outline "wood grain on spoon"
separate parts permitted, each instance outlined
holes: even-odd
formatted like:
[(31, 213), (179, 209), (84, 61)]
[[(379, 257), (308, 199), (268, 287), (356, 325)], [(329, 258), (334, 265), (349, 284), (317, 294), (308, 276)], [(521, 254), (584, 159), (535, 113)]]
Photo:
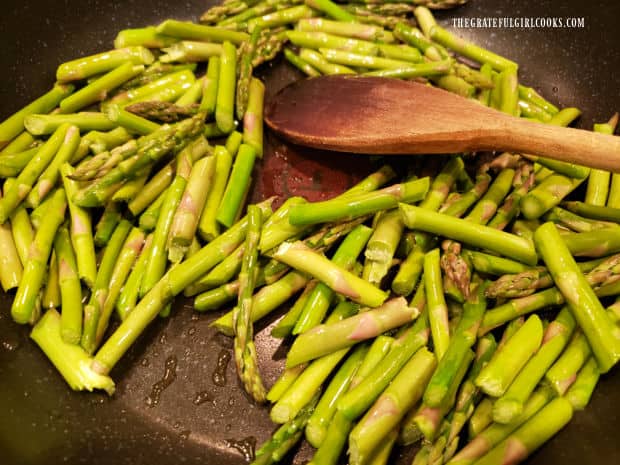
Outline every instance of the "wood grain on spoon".
[(284, 88), (265, 106), (265, 120), (274, 131), (295, 143), (316, 148), (345, 152), (373, 154), (425, 154), (467, 152), (491, 150), (533, 154), (573, 163), (620, 172), (620, 137), (605, 135), (583, 130), (546, 125), (510, 116), (443, 90), (418, 83), (386, 78), (351, 76), (326, 76), (296, 82)]

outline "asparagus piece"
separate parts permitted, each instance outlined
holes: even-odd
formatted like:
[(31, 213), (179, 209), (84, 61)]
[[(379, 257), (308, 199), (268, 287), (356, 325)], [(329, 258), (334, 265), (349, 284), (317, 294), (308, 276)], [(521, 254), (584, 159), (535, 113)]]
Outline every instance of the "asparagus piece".
[(150, 254), (141, 285), (140, 295), (143, 296), (158, 282), (165, 273), (167, 261), (168, 238), (174, 219), (175, 213), (181, 203), (182, 197), (192, 170), (192, 158), (186, 149), (177, 156), (175, 177), (170, 187), (167, 191), (157, 221), (150, 250)]
[(41, 305), (42, 309), (57, 308), (61, 307), (61, 297), (59, 283), (59, 279), (58, 266), (55, 252), (52, 249), (45, 286), (41, 298)]
[[(338, 403), (338, 411), (351, 421), (355, 420), (369, 408), (417, 350), (427, 344), (429, 338), (428, 319), (425, 312), (405, 334), (395, 341), (390, 351), (359, 384), (355, 385)], [(419, 308), (424, 306), (424, 295), (422, 290), (414, 301)]]
[(256, 52), (256, 47), (261, 34), (261, 29), (257, 28), (252, 33), (249, 41), (243, 42), (239, 48), (238, 53), (240, 54), (239, 65), (236, 87), (236, 103), (235, 101), (236, 116), (238, 120), (243, 120), (248, 104), (250, 82), (252, 79), (253, 66), (252, 65), (253, 59)]
[[(283, 373), (272, 387), (266, 397), (272, 402), (277, 402), (289, 389), (309, 364), (304, 363), (291, 368), (285, 368)], [(359, 306), (349, 301), (344, 300), (339, 303), (326, 321), (327, 324), (333, 324), (351, 316), (356, 314), (359, 310)], [(306, 288), (312, 288), (312, 280)]]
[[(491, 65), (494, 69), (500, 72), (507, 69), (517, 69), (518, 65), (514, 62), (482, 48), (469, 42), (462, 38), (456, 36), (447, 30), (436, 24), (434, 24), (430, 29), (427, 35), (431, 39), (441, 45), (453, 50), (457, 53), (482, 64), (487, 63)], [(423, 11), (423, 6), (416, 9), (416, 17), (418, 17), (418, 12)]]
[(475, 438), (483, 431), (492, 424), (493, 420), (492, 410), (493, 408), (493, 401), (488, 397), (484, 397), (476, 407), (471, 416), (469, 423), (468, 433), (470, 438)]
[[(10, 224), (12, 235), (16, 250), (22, 265), (25, 265), (27, 260), (30, 246), (34, 239), (34, 230), (30, 220), (30, 218), (24, 206), (19, 206), (13, 213), (10, 218)], [(8, 179), (5, 183), (5, 189), (8, 183)], [(0, 269), (6, 269), (3, 265)], [(4, 230), (6, 223), (2, 227)]]
[(347, 358), (338, 370), (325, 390), (306, 426), (305, 433), (306, 438), (313, 447), (318, 448), (323, 442), (327, 433), (327, 428), (337, 410), (336, 406), (338, 401), (348, 389), (352, 380), (368, 351), (369, 347), (365, 345), (361, 345), (350, 355)]
[(238, 304), (233, 313), (233, 323), (235, 331), (234, 349), (238, 375), (241, 379), (247, 392), (258, 402), (264, 402), (266, 394), (258, 369), (257, 357), (253, 339), (253, 328), (251, 320), (252, 296), (254, 290), (256, 278), (255, 270), (258, 259), (258, 245), (262, 223), (262, 214), (260, 208), (251, 204), (248, 208), (248, 228), (245, 240), (245, 247), (239, 279), (240, 284)]
[(256, 78), (252, 78), (249, 83), (247, 108), (244, 113), (243, 122), (244, 131), (243, 132), (243, 142), (253, 148), (260, 159), (263, 154), (263, 108), (265, 88), (264, 84)]
[(295, 417), (298, 413), (308, 402), (333, 370), (349, 351), (348, 347), (324, 356), (314, 361), (303, 371), (293, 384), (275, 404), (271, 410), (270, 417), (274, 423), (285, 423)]
[(52, 362), (72, 389), (77, 391), (85, 389), (91, 391), (95, 389), (101, 389), (112, 395), (115, 389), (113, 380), (107, 376), (96, 373), (90, 366), (91, 359), (81, 347), (64, 341), (61, 336), (61, 316), (53, 309), (49, 309), (34, 327), (30, 336), (39, 346)]
[(52, 89), (0, 123), (0, 149), (4, 148), (13, 140), (20, 135), (24, 128), (24, 119), (28, 116), (34, 114), (44, 114), (49, 112), (56, 107), (58, 103), (72, 93), (74, 89), (73, 85), (67, 84), (56, 84)]
[(216, 5), (211, 7), (201, 15), (200, 22), (206, 24), (217, 23), (228, 17), (242, 12), (247, 10), (249, 6), (258, 3), (255, 1), (248, 2), (244, 1), (229, 1), (231, 2), (226, 2), (221, 5)]
[(558, 432), (570, 421), (573, 411), (570, 402), (563, 398), (558, 398), (553, 400), (519, 428), (485, 455), (475, 462), (478, 465), (492, 465), (509, 461), (513, 463), (519, 463), (525, 459), (545, 442)]
[(303, 310), (318, 282), (317, 280), (311, 280), (306, 286), (293, 305), (289, 309), (284, 316), (274, 327), (271, 332), (272, 337), (283, 338), (291, 335), (295, 326), (296, 325)]
[(582, 183), (584, 179), (577, 179), (558, 174), (552, 174), (534, 188), (526, 195), (521, 198), (520, 203), (520, 208), (523, 215), (528, 219), (536, 219), (540, 217), (547, 211), (559, 204), (565, 197)]
[(559, 109), (554, 105), (547, 101), (541, 96), (537, 92), (535, 89), (521, 85), (518, 86), (519, 97), (523, 99), (536, 105), (548, 113), (554, 115), (558, 113)]
[(426, 254), (424, 258), (424, 284), (426, 295), (428, 310), (429, 324), (431, 331), (435, 351), (438, 361), (440, 361), (448, 348), (450, 341), (450, 337), (448, 327), (448, 311), (443, 290), (439, 254), (439, 249), (436, 248)]
[(396, 68), (375, 70), (362, 73), (367, 76), (388, 77), (407, 79), (419, 77), (431, 78), (447, 74), (451, 68), (451, 63), (447, 61), (435, 61), (437, 62), (416, 63)]
[(473, 269), (481, 273), (496, 275), (502, 275), (512, 273), (520, 273), (529, 270), (529, 267), (519, 262), (476, 251), (466, 250), (464, 253), (469, 261), (471, 262)]
[(302, 364), (292, 368), (284, 369), (283, 371), (271, 388), (267, 394), (266, 399), (273, 403), (277, 402), (292, 385), (306, 368), (308, 364)]
[(315, 252), (300, 241), (293, 243), (283, 243), (274, 254), (274, 258), (302, 272), (307, 273), (323, 282), (334, 291), (342, 294), (363, 305), (367, 305), (371, 307), (377, 307), (385, 301), (387, 294), (379, 289), (344, 269), (332, 263), (322, 255)]
[(346, 220), (356, 218), (371, 213), (396, 207), (399, 201), (407, 203), (421, 200), (428, 190), (429, 182), (428, 178), (421, 179), (393, 185), (377, 191), (362, 194), (350, 195), (325, 201), (292, 206), (289, 219), (291, 224), (295, 225), (314, 224), (322, 222)]
[[(347, 419), (338, 409), (334, 414), (325, 435), (323, 442), (314, 455), (313, 459), (310, 463), (319, 465), (335, 465), (343, 450), (348, 435), (353, 426), (352, 420)], [(384, 358), (392, 343), (393, 339), (385, 336), (379, 336), (373, 343), (367, 353), (350, 384), (350, 388), (354, 388), (373, 371), (377, 364)]]
[(603, 257), (620, 251), (620, 230), (617, 228), (611, 228), (607, 229), (602, 229), (581, 233), (569, 233), (562, 236), (562, 238), (571, 255), (578, 257)]
[(293, 65), (309, 77), (316, 77), (322, 74), (309, 63), (296, 54), (288, 48), (284, 48), (284, 54), (285, 58)]
[[(321, 323), (334, 296), (334, 291), (325, 284), (321, 282), (316, 285), (308, 297), (306, 304), (303, 306), (298, 319), (292, 331), (293, 334), (301, 334)], [(341, 267), (347, 271), (351, 270), (358, 256), (364, 248), (372, 233), (371, 229), (363, 225), (359, 225), (347, 235), (335, 253), (331, 260), (334, 265)]]
[(522, 117), (528, 118), (539, 121), (545, 123), (549, 123), (552, 119), (552, 115), (546, 111), (542, 108), (531, 102), (525, 100), (519, 99), (518, 104), (518, 108), (519, 112)]
[[(115, 307), (128, 276), (145, 243), (145, 234), (140, 229), (133, 227), (127, 236), (118, 255), (109, 279), (107, 294), (101, 309), (101, 314), (97, 325), (96, 338), (96, 344), (99, 345), (108, 326), (109, 320)], [(114, 238), (116, 234), (111, 237), (110, 244)], [(100, 270), (104, 265), (103, 258)]]
[(293, 205), (306, 203), (306, 200), (300, 197), (288, 197), (264, 226), (261, 236), (261, 242), (259, 245), (259, 249), (262, 253), (266, 253), (279, 245), (283, 242), (287, 240), (298, 236), (308, 229), (308, 226), (292, 226), (289, 222), (290, 209)]
[(0, 176), (6, 178), (18, 176), (24, 168), (32, 159), (36, 155), (40, 148), (40, 145), (35, 145), (34, 147), (17, 153), (11, 153), (0, 156)]
[(301, 439), (302, 431), (306, 424), (308, 419), (312, 413), (318, 400), (318, 395), (315, 395), (298, 413), (295, 417), (284, 424), (273, 434), (271, 438), (256, 451), (256, 458), (251, 465), (270, 465), (281, 460), (296, 443)]
[(165, 191), (171, 183), (174, 177), (175, 170), (172, 163), (168, 163), (150, 179), (136, 196), (129, 202), (127, 206), (132, 215), (137, 216)]
[(519, 116), (519, 108), (518, 103), (519, 99), (518, 92), (518, 82), (517, 71), (515, 67), (509, 67), (504, 69), (498, 74), (496, 86), (497, 84), (500, 89), (500, 101), (499, 110), (505, 113), (515, 116)]
[[(0, 149), (0, 156), (4, 156), (18, 153), (33, 147), (37, 145), (37, 142), (33, 136), (27, 131), (23, 131), (2, 149)], [(23, 129), (23, 124), (21, 126)]]
[(313, 9), (305, 5), (298, 5), (271, 13), (258, 17), (250, 19), (247, 23), (248, 31), (251, 32), (256, 28), (265, 29), (295, 23), (301, 19), (306, 18), (310, 18), (317, 15)]
[(222, 51), (222, 45), (217, 43), (207, 43), (198, 41), (194, 41), (182, 40), (184, 41), (177, 42), (162, 50), (166, 53), (160, 56), (159, 58), (162, 63), (167, 63), (178, 62), (182, 63), (207, 61), (211, 57), (220, 55)]
[(436, 365), (435, 356), (425, 348), (421, 348), (415, 353), (365, 415), (350, 433), (349, 446), (350, 463), (355, 464), (364, 463), (380, 445), (388, 433), (396, 427), (405, 414), (421, 397), (426, 384), (430, 378)]
[(541, 320), (536, 315), (532, 315), (518, 331), (509, 339), (505, 345), (496, 352), (493, 358), (486, 367), (484, 367), (475, 381), (476, 385), (487, 394), (496, 397), (503, 396), (510, 385), (531, 357), (538, 349), (542, 341), (543, 331)]
[(462, 362), (457, 368), (455, 379), (449, 387), (445, 402), (439, 407), (430, 407), (424, 403), (421, 404), (414, 418), (414, 422), (427, 440), (432, 441), (435, 439), (440, 428), (442, 420), (449, 410), (451, 410), (455, 402), (458, 387), (466, 374), (470, 364), (474, 358), (474, 354), (471, 350), (467, 350)]
[(571, 404), (574, 410), (583, 410), (588, 404), (594, 389), (600, 377), (600, 372), (595, 357), (590, 357), (580, 370), (575, 380), (567, 392), (565, 397)]
[(217, 90), (217, 97), (215, 109), (215, 118), (219, 129), (226, 133), (228, 133), (234, 130), (234, 115), (235, 93), (236, 59), (236, 48), (231, 42), (227, 41), (223, 43), (223, 49), (220, 58), (220, 69)]
[(385, 331), (402, 325), (414, 319), (418, 314), (418, 309), (414, 307), (408, 307), (404, 298), (396, 298), (375, 309), (365, 312), (361, 315), (349, 318), (337, 324), (317, 326), (299, 336), (291, 348), (287, 357), (287, 366), (291, 367), (313, 359), (353, 345), (360, 341), (373, 337)]
[(556, 284), (562, 293), (580, 327), (584, 332), (603, 373), (607, 372), (620, 358), (620, 335), (599, 301), (594, 292), (579, 269), (553, 223), (546, 223), (536, 230), (534, 238), (537, 247)]
[(231, 226), (243, 206), (243, 201), (245, 193), (249, 187), (251, 180), (251, 175), (256, 157), (256, 152), (252, 146), (246, 144), (242, 144), (236, 157), (223, 195), (217, 213), (216, 218), (219, 223), (227, 227)]
[(65, 190), (59, 189), (53, 193), (43, 221), (37, 230), (29, 252), (28, 260), (24, 268), (24, 272), (11, 308), (11, 315), (16, 322), (23, 324), (30, 322), (34, 314), (39, 291), (42, 285), (51, 252), (53, 240), (57, 230), (64, 219), (66, 205)]
[(78, 273), (81, 280), (91, 289), (94, 285), (97, 272), (96, 265), (95, 248), (93, 239), (91, 219), (89, 212), (81, 207), (77, 206), (72, 199), (77, 191), (77, 182), (70, 179), (69, 177), (73, 172), (73, 168), (66, 164), (61, 167), (61, 173), (65, 190), (67, 194), (67, 200), (71, 221), (70, 231), (71, 241), (76, 254)]
[(449, 57), (448, 52), (440, 45), (429, 40), (419, 29), (410, 26), (402, 21), (395, 25), (393, 33), (398, 39), (415, 47), (421, 50), (426, 58), (433, 61), (438, 61)]
[(369, 272), (365, 279), (375, 285), (380, 286), (382, 280), (388, 273), (392, 263), (404, 227), (400, 213), (397, 209), (382, 212), (376, 223), (374, 232), (368, 242), (368, 245), (365, 251), (366, 262)]
[(124, 160), (100, 178), (95, 180), (73, 197), (74, 201), (81, 206), (97, 206), (103, 204), (111, 195), (110, 190), (115, 191), (124, 182), (142, 174), (142, 170), (145, 170), (164, 157), (171, 151), (178, 152), (187, 146), (189, 151), (198, 150), (208, 150), (208, 145), (204, 139), (199, 137), (188, 143), (200, 133), (203, 125), (203, 114), (194, 117), (187, 119), (167, 128), (163, 128), (152, 136), (146, 136), (149, 143), (145, 143), (136, 154)]
[(54, 133), (58, 128), (64, 124), (76, 125), (82, 131), (96, 130), (103, 131), (107, 131), (115, 128), (116, 124), (107, 118), (104, 114), (96, 112), (80, 112), (66, 115), (62, 114), (51, 114), (47, 115), (41, 114), (34, 114), (27, 116), (24, 120), (24, 127), (33, 135), (46, 135)]
[(109, 241), (113, 233), (121, 219), (122, 215), (119, 205), (114, 203), (107, 204), (101, 217), (95, 228), (94, 243), (100, 247), (104, 247)]
[(426, 253), (435, 245), (435, 241), (428, 234), (415, 232), (415, 245), (404, 261), (402, 261), (398, 271), (392, 282), (391, 288), (396, 294), (406, 296), (412, 293), (416, 287), (423, 271), (424, 261)]
[(36, 183), (28, 195), (26, 200), (28, 205), (34, 208), (40, 205), (42, 200), (47, 196), (57, 183), (60, 173), (60, 167), (65, 163), (69, 161), (77, 148), (80, 139), (78, 127), (73, 126), (69, 126), (66, 130), (64, 138), (62, 143), (54, 157), (40, 175)]
[(70, 81), (83, 79), (112, 70), (127, 62), (137, 65), (148, 65), (154, 62), (153, 54), (146, 48), (139, 46), (122, 48), (117, 49), (81, 58), (61, 64), (58, 68), (56, 74), (57, 81)]
[(130, 29), (126, 29), (119, 31), (114, 41), (114, 47), (118, 49), (135, 46), (141, 46), (149, 48), (163, 48), (171, 45), (177, 41), (178, 39), (161, 34), (158, 34), (154, 26), (147, 26), (149, 27)]
[(331, 63), (321, 54), (313, 50), (306, 48), (302, 48), (299, 54), (300, 58), (307, 62), (321, 73), (326, 75), (337, 74), (355, 74), (355, 71), (348, 67), (341, 65)]
[(211, 26), (200, 25), (189, 22), (185, 22), (168, 19), (158, 25), (157, 30), (158, 33), (185, 40), (193, 40), (207, 42), (223, 42), (228, 41), (234, 44), (238, 44), (249, 39), (249, 35), (243, 32), (239, 32)]
[(407, 227), (441, 235), (447, 238), (487, 249), (530, 265), (534, 265), (538, 259), (532, 243), (527, 240), (505, 232), (496, 230), (487, 226), (477, 225), (465, 220), (451, 217), (444, 214), (432, 212), (421, 208), (400, 203), (399, 207), (403, 216), (404, 222)]
[[(585, 198), (585, 203), (591, 205), (600, 206), (604, 206), (606, 205), (609, 192), (611, 173), (604, 170), (592, 169), (589, 174)], [(613, 135), (615, 127), (609, 124), (594, 124), (594, 132), (598, 132), (604, 134)]]
[(100, 152), (95, 156), (84, 161), (77, 166), (74, 173), (71, 174), (71, 179), (78, 181), (90, 181), (94, 179), (100, 178), (106, 174), (115, 167), (122, 161), (136, 154), (139, 148), (138, 140), (130, 140), (120, 146), (115, 148), (109, 152), (108, 151)]
[(356, 22), (336, 21), (323, 18), (300, 19), (296, 26), (296, 30), (306, 32), (319, 32), (358, 39), (376, 42), (390, 43), (394, 42), (394, 38), (391, 32), (376, 26), (365, 24), (361, 24)]
[(162, 115), (162, 110), (156, 102), (140, 102), (126, 107), (128, 110), (123, 109), (115, 104), (106, 105), (105, 112), (106, 117), (110, 120), (129, 131), (142, 135), (147, 135), (159, 129), (160, 125), (149, 120), (137, 114), (153, 113), (153, 107), (156, 107), (155, 111)]
[(131, 79), (144, 72), (144, 65), (135, 65), (131, 62), (125, 62), (97, 79), (61, 101), (59, 105), (62, 113), (73, 113), (99, 101), (104, 100), (111, 91)]
[(460, 217), (476, 202), (485, 194), (491, 182), (491, 178), (487, 173), (477, 175), (476, 182), (469, 191), (463, 194), (458, 194), (454, 197), (448, 196), (438, 211), (451, 216)]
[[(289, 30), (285, 32), (287, 37), (295, 46), (317, 50), (321, 48), (346, 51), (352, 52), (359, 55), (376, 56), (379, 52), (379, 48), (378, 44), (365, 40), (343, 37), (339, 34), (323, 32), (309, 32), (301, 30)], [(320, 18), (314, 18), (308, 21), (317, 20), (323, 20)], [(361, 27), (367, 27), (365, 24)]]
[[(580, 216), (572, 212), (559, 207), (553, 207), (544, 217), (545, 220), (550, 221), (570, 229), (576, 232), (587, 232), (598, 229), (605, 229), (618, 226), (614, 223), (591, 219)], [(599, 208), (608, 208), (606, 207), (596, 207)]]
[(422, 202), (420, 202), (419, 207), (434, 211), (437, 211), (444, 202), (453, 186), (460, 174), (464, 169), (464, 163), (461, 157), (451, 157), (441, 171), (433, 180), (426, 196)]
[(208, 156), (197, 161), (191, 169), (191, 172), (179, 204), (175, 212), (170, 228), (168, 240), (168, 257), (171, 262), (176, 263), (180, 262), (187, 251), (195, 235), (199, 221), (199, 216), (204, 207), (215, 169), (215, 157)]
[[(115, 110), (124, 116), (122, 122), (119, 117), (111, 114), (111, 109), (118, 109), (119, 107), (115, 105), (109, 105), (106, 109), (109, 118), (118, 122), (118, 124), (123, 125), (134, 131), (144, 135), (147, 134), (160, 127), (154, 123), (150, 122), (147, 123), (126, 113), (127, 112), (147, 120), (155, 120), (167, 123), (173, 123), (188, 117), (194, 116), (199, 110), (198, 105), (192, 102), (184, 105), (178, 102), (172, 103), (165, 101), (148, 100), (129, 104), (125, 108), (126, 112), (123, 110)], [(203, 82), (197, 81), (190, 88), (196, 86), (200, 90)]]
[[(133, 103), (144, 101), (161, 100), (175, 100), (174, 93), (181, 93), (195, 82), (195, 76), (191, 69), (184, 68), (171, 73), (167, 73), (162, 75), (156, 79), (150, 81), (139, 87), (129, 89), (121, 93), (116, 94), (106, 105), (111, 104), (117, 104), (122, 108)], [(172, 97), (168, 92), (174, 91)]]
[(286, 33), (286, 29), (282, 27), (271, 29), (267, 29), (262, 33), (258, 43), (255, 56), (252, 62), (252, 66), (255, 68), (268, 61), (272, 60), (281, 51), (288, 40)]
[(545, 378), (547, 382), (555, 391), (559, 395), (564, 395), (569, 387), (572, 385), (576, 378), (578, 372), (592, 354), (592, 351), (584, 335), (581, 331), (576, 331), (571, 340), (562, 354), (553, 365), (545, 374)]
[(478, 285), (476, 290), (467, 301), (464, 306), (464, 313), (452, 337), (443, 357), (439, 358), (439, 363), (424, 393), (424, 404), (430, 407), (439, 407), (446, 404), (450, 388), (453, 384), (458, 371), (469, 349), (475, 344), (479, 327), (486, 308), (486, 301), (484, 297), (484, 285)]
[(364, 55), (341, 50), (324, 48), (320, 48), (319, 51), (329, 63), (351, 67), (362, 67), (368, 69), (393, 69), (402, 68), (409, 65), (407, 61)]
[(342, 22), (346, 22), (355, 23), (355, 17), (342, 8), (337, 4), (329, 0), (306, 0), (305, 4), (316, 10), (320, 11), (324, 13), (329, 17)]
[[(450, 427), (447, 438), (447, 446), (449, 447), (456, 442), (458, 444), (458, 436), (468, 420), (473, 417), (475, 410), (475, 405), (479, 400), (481, 394), (475, 384), (475, 380), (482, 369), (491, 359), (497, 347), (497, 343), (492, 335), (486, 335), (480, 339), (477, 345), (475, 359), (465, 379), (461, 385), (458, 393), (456, 397), (455, 409), (450, 422)], [(449, 460), (455, 451), (444, 454), (445, 461)]]
[(132, 200), (141, 190), (145, 184), (150, 174), (148, 169), (144, 174), (139, 175), (136, 177), (124, 183), (119, 189), (115, 191), (111, 198), (111, 202), (124, 202), (126, 203)]
[(620, 222), (620, 209), (607, 206), (603, 206), (593, 205), (578, 201), (568, 201), (562, 203), (562, 206), (572, 212), (586, 217), (587, 218), (604, 221), (614, 222), (616, 223)]
[(567, 344), (575, 327), (575, 320), (566, 306), (558, 315), (556, 319), (546, 328), (542, 345), (538, 351), (523, 368), (503, 396), (496, 401), (493, 408), (493, 418), (495, 422), (507, 424), (515, 420), (523, 411), (525, 403), (532, 393), (539, 382)]
[(507, 425), (494, 423), (480, 433), (472, 440), (448, 462), (448, 465), (470, 465), (489, 451), (525, 423), (544, 407), (553, 397), (553, 392), (547, 388), (541, 387), (534, 392), (527, 402), (522, 414), (513, 422)]
[(65, 139), (69, 126), (64, 124), (54, 132), (54, 133), (29, 162), (12, 184), (10, 189), (5, 189), (4, 196), (0, 201), (0, 224), (4, 224), (11, 214), (20, 204), (29, 193), (36, 181), (53, 159)]
[(97, 334), (99, 326), (104, 310), (105, 302), (109, 294), (110, 281), (113, 273), (115, 264), (121, 252), (124, 243), (132, 227), (130, 222), (126, 220), (122, 220), (115, 230), (108, 244), (104, 250), (96, 278), (88, 304), (84, 308), (84, 320), (82, 337), (80, 344), (90, 355), (94, 352), (97, 346)]
[(476, 224), (486, 225), (495, 214), (500, 204), (510, 189), (515, 174), (515, 170), (506, 168), (499, 173), (482, 198), (476, 204), (469, 214), (464, 219)]
[(82, 292), (78, 274), (76, 261), (68, 230), (65, 226), (59, 228), (54, 241), (54, 249), (57, 259), (62, 308), (60, 327), (61, 337), (64, 342), (70, 344), (79, 344), (82, 333), (82, 320), (83, 316), (82, 299)]
[[(167, 272), (138, 304), (118, 328), (97, 352), (93, 365), (94, 370), (101, 373), (108, 372), (122, 356), (143, 330), (157, 315), (160, 311), (172, 298), (180, 293), (199, 276), (204, 274), (234, 250), (244, 238), (248, 225), (248, 218), (244, 218), (235, 225), (183, 262)], [(264, 215), (270, 214), (270, 201), (260, 205)], [(233, 326), (231, 319), (229, 327)], [(256, 299), (253, 306), (257, 305)]]
[[(138, 299), (141, 281), (148, 261), (150, 248), (152, 241), (152, 233), (145, 238), (138, 256), (134, 257), (135, 261), (131, 270), (124, 283), (115, 303), (116, 310), (122, 322), (127, 316), (134, 308)], [(131, 250), (127, 250), (127, 255), (130, 256), (133, 254)], [(121, 277), (120, 274), (123, 270), (119, 269), (117, 276)]]
[(0, 224), (0, 283), (5, 292), (13, 288), (17, 288), (22, 280), (23, 272), (23, 266), (28, 263), (20, 258), (13, 235), (10, 224), (7, 222)]
[(197, 111), (199, 108), (199, 102), (202, 97), (202, 90), (204, 83), (204, 77), (203, 77), (192, 84), (184, 94), (175, 101), (175, 104), (183, 108), (184, 107), (191, 109), (195, 108)]

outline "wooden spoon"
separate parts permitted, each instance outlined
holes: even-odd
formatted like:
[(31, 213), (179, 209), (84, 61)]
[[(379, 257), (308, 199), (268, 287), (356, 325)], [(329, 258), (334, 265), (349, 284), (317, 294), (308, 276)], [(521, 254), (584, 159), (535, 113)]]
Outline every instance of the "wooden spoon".
[(316, 148), (346, 152), (372, 154), (433, 154), (493, 150), (532, 154), (607, 170), (620, 172), (620, 137), (605, 135), (583, 130), (553, 126), (513, 117), (470, 100), (431, 86), (396, 79), (356, 76), (324, 76), (295, 82), (281, 90), (265, 107), (265, 122), (277, 133), (295, 143)]

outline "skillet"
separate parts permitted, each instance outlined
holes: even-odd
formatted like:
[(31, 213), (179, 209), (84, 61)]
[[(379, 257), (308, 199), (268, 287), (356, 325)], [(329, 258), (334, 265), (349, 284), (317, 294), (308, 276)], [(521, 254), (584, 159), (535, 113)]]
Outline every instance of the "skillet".
[[(190, 300), (176, 299), (172, 318), (157, 319), (112, 372), (118, 390), (112, 399), (101, 393), (72, 393), (39, 349), (28, 339), (28, 329), (12, 323), (9, 314), (11, 297), (0, 293), (0, 465), (81, 464), (196, 464), (223, 465), (244, 463), (254, 443), (264, 441), (274, 429), (266, 409), (251, 404), (237, 383), (233, 362), (225, 364), (232, 342), (208, 327), (216, 314), (198, 315), (192, 312)], [(620, 106), (616, 73), (620, 71), (619, 32), (620, 3), (612, 0), (577, 1), (522, 0), (516, 4), (510, 0), (471, 0), (465, 7), (436, 15), (451, 26), (453, 18), (478, 17), (585, 17), (584, 29), (461, 29), (458, 33), (518, 62), (522, 81), (537, 88), (545, 97), (562, 106), (577, 106), (584, 111), (579, 126), (590, 129), (592, 123), (606, 121)], [(3, 0), (0, 27), (3, 48), (0, 54), (0, 120), (50, 88), (56, 66), (64, 61), (110, 48), (118, 29), (155, 24), (166, 18), (196, 19), (214, 0), (187, 0), (179, 2), (160, 0)], [(335, 156), (290, 146), (267, 133), (266, 150), (253, 192), (253, 200), (274, 194), (283, 197), (300, 193), (316, 201), (340, 191), (371, 170), (371, 161), (346, 155)], [(620, 463), (617, 428), (620, 424), (620, 373), (617, 369), (602, 379), (587, 410), (575, 414), (572, 423), (526, 462), (532, 465)], [(284, 351), (269, 335), (269, 327), (281, 313), (257, 326), (257, 345), (266, 383), (270, 385), (276, 378), (283, 363)], [(279, 59), (257, 71), (267, 84), (269, 95), (300, 75)], [(289, 463), (303, 463), (309, 453), (303, 446)], [(411, 454), (406, 451), (395, 454), (394, 463), (409, 463)]]

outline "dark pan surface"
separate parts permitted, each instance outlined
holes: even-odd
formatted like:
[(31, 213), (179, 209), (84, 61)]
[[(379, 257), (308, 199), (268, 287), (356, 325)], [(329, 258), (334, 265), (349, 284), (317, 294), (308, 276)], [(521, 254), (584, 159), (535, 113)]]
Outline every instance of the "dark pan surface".
[[(232, 362), (225, 367), (226, 383), (213, 382), (219, 355), (230, 352), (230, 341), (207, 327), (215, 315), (194, 315), (190, 301), (177, 301), (173, 318), (156, 321), (112, 373), (119, 389), (112, 399), (102, 394), (72, 393), (38, 349), (28, 339), (26, 328), (15, 325), (9, 318), (10, 296), (0, 295), (0, 465), (79, 464), (244, 464), (242, 443), (263, 442), (273, 429), (266, 409), (250, 404), (238, 386)], [(620, 105), (616, 72), (620, 71), (619, 32), (620, 3), (610, 0), (561, 2), (529, 0), (516, 3), (510, 0), (471, 0), (468, 6), (438, 17), (448, 20), (452, 17), (555, 16), (585, 17), (585, 29), (462, 29), (460, 33), (520, 63), (523, 83), (534, 85), (551, 100), (564, 106), (573, 105), (583, 109), (582, 128), (607, 119)], [(3, 41), (0, 56), (0, 119), (49, 89), (58, 63), (109, 48), (118, 29), (154, 24), (168, 17), (187, 19), (198, 17), (208, 3), (201, 0), (172, 1), (116, 0), (3, 0), (0, 30)], [(260, 179), (253, 196), (303, 194), (315, 200), (341, 190), (370, 169), (370, 161), (363, 158), (322, 154), (288, 146), (270, 136)], [(602, 380), (587, 411), (579, 413), (567, 428), (531, 458), (529, 464), (620, 464), (620, 447), (617, 442), (620, 419), (620, 374), (617, 369)], [(283, 351), (268, 335), (268, 327), (278, 316), (256, 328), (260, 358), (267, 384), (274, 382), (282, 363)], [(260, 70), (271, 93), (299, 75), (279, 62)], [(156, 398), (152, 388), (174, 364), (172, 383)], [(294, 461), (300, 464), (307, 455), (302, 449)]]

